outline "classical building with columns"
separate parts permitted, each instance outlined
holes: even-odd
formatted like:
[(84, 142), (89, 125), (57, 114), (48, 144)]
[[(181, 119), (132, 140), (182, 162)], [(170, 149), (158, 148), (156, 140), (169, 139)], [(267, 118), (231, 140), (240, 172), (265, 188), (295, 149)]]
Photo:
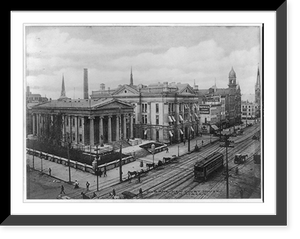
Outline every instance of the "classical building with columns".
[(112, 98), (95, 100), (91, 99), (81, 99), (75, 100), (67, 99), (53, 100), (34, 106), (32, 109), (33, 135), (40, 139), (46, 139), (63, 143), (70, 142), (76, 146), (92, 145), (109, 143), (130, 137), (133, 137), (133, 119), (134, 107), (130, 104), (120, 100)]
[(199, 115), (198, 96), (195, 92), (197, 86), (192, 87), (188, 84), (174, 83), (176, 82), (168, 83), (169, 82), (145, 85), (133, 85), (133, 75), (131, 71), (129, 84), (119, 85), (119, 87), (115, 89), (110, 89), (106, 90), (104, 83), (100, 84), (100, 90), (96, 91), (92, 91), (91, 98), (94, 99), (103, 99), (108, 97), (121, 100), (129, 103), (134, 106), (134, 112), (133, 123), (134, 127), (133, 132), (134, 137), (150, 140), (154, 140), (166, 143), (173, 143), (185, 140), (189, 137), (192, 138), (200, 133), (201, 123)]

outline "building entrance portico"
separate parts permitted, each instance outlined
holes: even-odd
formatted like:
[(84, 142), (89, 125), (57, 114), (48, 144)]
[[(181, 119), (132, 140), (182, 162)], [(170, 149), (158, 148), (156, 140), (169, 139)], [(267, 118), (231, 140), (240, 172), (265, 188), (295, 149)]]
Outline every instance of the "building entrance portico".
[[(72, 145), (82, 146), (87, 145), (101, 145), (133, 137), (133, 122), (131, 122), (133, 113), (133, 107), (131, 104), (115, 99), (106, 99), (102, 100), (78, 100), (52, 101), (33, 107), (32, 121), (33, 123), (33, 132), (39, 139), (46, 138), (50, 138), (58, 141), (59, 142), (71, 142)], [(53, 132), (54, 128), (56, 133), (50, 135), (49, 132)], [(55, 124), (52, 123), (54, 119)]]

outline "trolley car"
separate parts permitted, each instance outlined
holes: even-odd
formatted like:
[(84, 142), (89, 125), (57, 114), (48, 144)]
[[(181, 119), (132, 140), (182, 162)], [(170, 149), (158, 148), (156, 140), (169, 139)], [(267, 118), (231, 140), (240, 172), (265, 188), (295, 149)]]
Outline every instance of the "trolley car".
[(220, 168), (223, 167), (224, 156), (223, 154), (218, 152), (215, 152), (211, 154), (204, 159), (197, 162), (196, 163), (194, 166), (194, 179), (195, 181), (199, 181), (204, 179), (206, 181), (208, 176)]

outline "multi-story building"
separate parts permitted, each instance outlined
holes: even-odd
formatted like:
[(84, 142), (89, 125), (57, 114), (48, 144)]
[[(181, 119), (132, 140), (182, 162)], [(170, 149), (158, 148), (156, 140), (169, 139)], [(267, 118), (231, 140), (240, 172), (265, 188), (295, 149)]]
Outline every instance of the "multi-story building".
[[(93, 145), (106, 143), (110, 143), (114, 141), (118, 141), (123, 138), (133, 137), (133, 111), (134, 107), (128, 103), (114, 98), (90, 99), (82, 99), (72, 100), (66, 96), (63, 77), (61, 95), (58, 100), (52, 100), (38, 104), (32, 107), (31, 117), (32, 119), (32, 134), (39, 139), (58, 144), (70, 143), (74, 146), (80, 147), (86, 145)], [(87, 69), (84, 69), (84, 96), (87, 90)]]
[(257, 114), (259, 107), (260, 106), (256, 103), (251, 102), (247, 101), (242, 101), (241, 108), (242, 114), (242, 118), (243, 120), (248, 119), (255, 119), (257, 118)]
[[(199, 104), (206, 104), (213, 105), (215, 100), (218, 105), (220, 105), (220, 109), (215, 111), (219, 118), (219, 123), (214, 123), (222, 128), (232, 126), (241, 123), (241, 93), (240, 86), (236, 82), (236, 74), (233, 67), (229, 73), (229, 77), (228, 88), (216, 88), (216, 84), (212, 87), (208, 89), (199, 90), (198, 92)], [(216, 115), (212, 118), (217, 117)]]
[(200, 122), (198, 102), (198, 98), (194, 91), (197, 87), (192, 88), (189, 84), (173, 83), (164, 82), (164, 83), (151, 84), (147, 86), (143, 85), (134, 85), (132, 72), (131, 70), (130, 79), (130, 84), (121, 85), (116, 89), (112, 89), (106, 90), (103, 82), (100, 86), (100, 90), (92, 92), (91, 99), (98, 99), (112, 97), (130, 103), (135, 106), (134, 109), (134, 137), (145, 139), (154, 140), (167, 143), (172, 143), (185, 140), (189, 137), (194, 138), (200, 131)]
[(32, 127), (32, 107), (38, 104), (45, 102), (46, 102), (49, 100), (45, 97), (43, 97), (39, 94), (35, 94), (31, 93), (30, 88), (28, 85), (26, 88), (26, 135), (27, 137), (30, 133), (31, 135), (33, 130)]

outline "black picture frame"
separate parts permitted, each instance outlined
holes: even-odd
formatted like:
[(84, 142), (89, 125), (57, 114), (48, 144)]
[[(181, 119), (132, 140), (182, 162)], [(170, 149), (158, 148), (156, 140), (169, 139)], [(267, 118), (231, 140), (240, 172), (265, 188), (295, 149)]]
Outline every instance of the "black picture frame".
[[(2, 197), (2, 209), (1, 225), (4, 226), (97, 226), (209, 226), (230, 226), (234, 225), (245, 226), (282, 226), (287, 225), (287, 1), (271, 1), (267, 7), (262, 5), (257, 1), (257, 4), (253, 3), (251, 8), (240, 3), (235, 4), (231, 2), (230, 4), (208, 7), (198, 10), (203, 11), (213, 10), (224, 11), (230, 10), (239, 11), (276, 11), (276, 93), (277, 97), (276, 108), (276, 145), (281, 147), (276, 147), (276, 215), (11, 215), (10, 181), (11, 183), (10, 173), (1, 176), (3, 182), (7, 182), (8, 189), (1, 195), (6, 195), (3, 201)], [(5, 166), (8, 173), (11, 170), (9, 162)]]

